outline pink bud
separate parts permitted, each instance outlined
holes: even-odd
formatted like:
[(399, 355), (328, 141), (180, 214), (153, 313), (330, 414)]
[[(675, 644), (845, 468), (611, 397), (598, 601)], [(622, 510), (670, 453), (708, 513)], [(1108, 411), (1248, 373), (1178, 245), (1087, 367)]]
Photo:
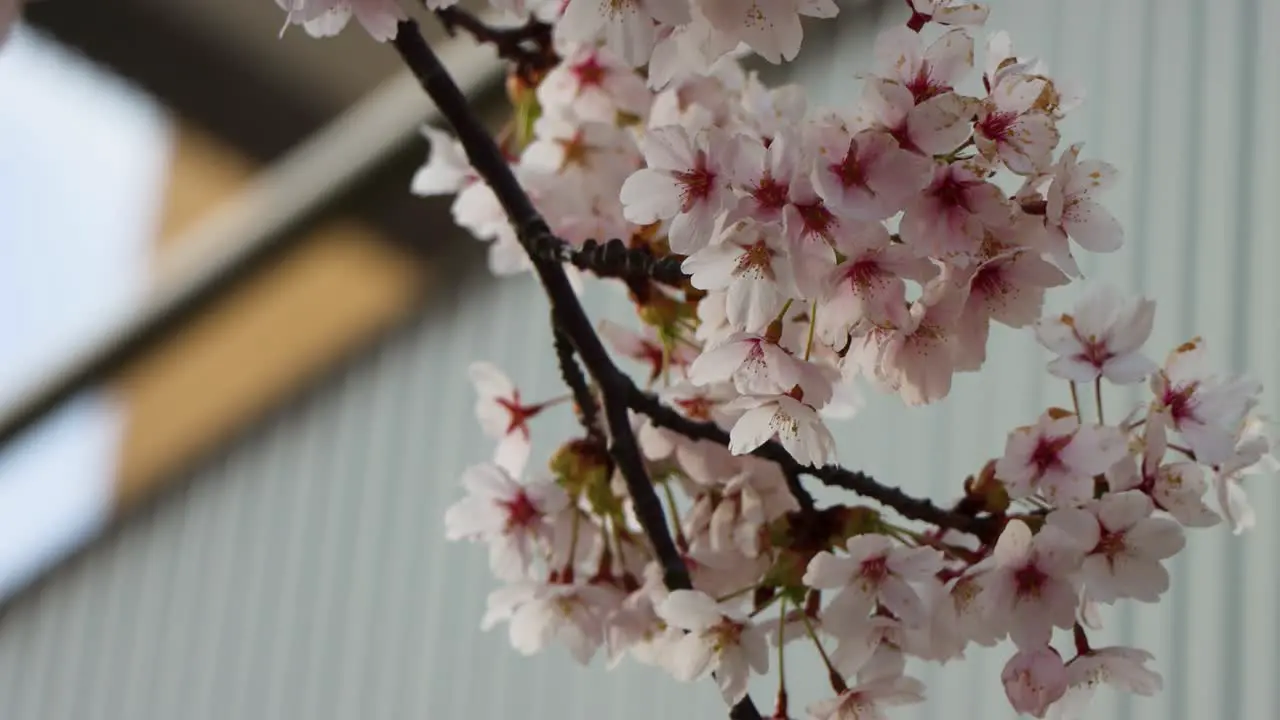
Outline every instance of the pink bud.
[(1002, 678), (1008, 699), (1015, 711), (1041, 718), (1049, 706), (1062, 697), (1068, 686), (1067, 672), (1061, 657), (1053, 648), (1046, 646), (1038, 649), (1020, 651), (1008, 661), (1002, 673)]

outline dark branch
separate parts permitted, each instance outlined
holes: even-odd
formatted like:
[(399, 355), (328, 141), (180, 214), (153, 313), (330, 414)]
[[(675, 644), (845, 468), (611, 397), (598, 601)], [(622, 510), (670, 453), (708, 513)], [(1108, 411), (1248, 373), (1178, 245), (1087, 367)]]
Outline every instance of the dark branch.
[[(846, 489), (890, 507), (906, 518), (973, 535), (981, 540), (992, 542), (999, 533), (999, 519), (989, 516), (976, 516), (949, 511), (936, 505), (927, 499), (913, 497), (894, 487), (883, 485), (865, 473), (831, 465), (818, 468), (803, 465), (796, 460), (776, 441), (768, 441), (752, 453), (757, 456), (777, 463), (790, 478), (803, 474), (813, 476), (826, 485)], [(692, 439), (706, 440), (727, 446), (730, 435), (714, 423), (690, 420), (664, 404), (655, 397), (633, 387), (628, 396), (628, 404), (634, 410), (647, 416), (656, 424)]]
[(552, 26), (530, 17), (524, 25), (508, 28), (492, 27), (471, 13), (455, 6), (436, 10), (435, 14), (452, 37), (460, 29), (468, 33), (479, 43), (493, 45), (500, 57), (515, 64), (525, 73), (536, 73), (552, 68), (559, 60), (552, 48)]
[(556, 325), (553, 318), (554, 344), (563, 381), (569, 387), (574, 398), (580, 420), (589, 437), (603, 448), (607, 445), (599, 420), (599, 408), (595, 395), (588, 384), (575, 357), (574, 347), (568, 334)]
[[(519, 241), (533, 259), (534, 268), (551, 304), (555, 326), (568, 337), (601, 392), (609, 440), (609, 452), (626, 483), (638, 519), (664, 571), (664, 582), (669, 589), (692, 589), (689, 573), (667, 527), (666, 519), (633, 434), (628, 413), (628, 395), (635, 389), (629, 378), (614, 365), (584, 311), (560, 264), (536, 257), (531, 249), (551, 237), (550, 231), (519, 184), (502, 153), (473, 112), (464, 96), (419, 32), (415, 22), (401, 22), (393, 44), (445, 118), (452, 124), (472, 166), (490, 186), (516, 230)], [(740, 720), (758, 720), (762, 717), (748, 696), (734, 707), (730, 716)]]
[(595, 240), (587, 240), (581, 248), (575, 248), (555, 236), (549, 234), (535, 239), (531, 248), (533, 257), (549, 261), (568, 263), (602, 278), (614, 278), (634, 280), (648, 279), (671, 286), (682, 286), (687, 277), (680, 268), (685, 257), (678, 255), (669, 255), (659, 258), (646, 248), (630, 248), (623, 240), (615, 238), (602, 243)]

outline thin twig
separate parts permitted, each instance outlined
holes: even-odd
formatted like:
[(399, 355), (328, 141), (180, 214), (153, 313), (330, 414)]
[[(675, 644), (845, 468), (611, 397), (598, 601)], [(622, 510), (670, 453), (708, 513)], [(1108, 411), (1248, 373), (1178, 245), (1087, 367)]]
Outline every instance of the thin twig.
[(554, 327), (554, 345), (563, 381), (571, 390), (581, 423), (591, 439), (598, 442), (600, 447), (605, 447), (607, 443), (599, 421), (599, 407), (594, 393), (591, 389), (575, 357), (574, 347), (569, 336), (558, 327)]
[(535, 73), (550, 69), (559, 61), (552, 47), (552, 26), (531, 17), (524, 25), (508, 28), (493, 27), (466, 10), (456, 6), (434, 10), (436, 15), (451, 37), (460, 29), (468, 33), (479, 43), (492, 45), (500, 57), (517, 65), (524, 73)]

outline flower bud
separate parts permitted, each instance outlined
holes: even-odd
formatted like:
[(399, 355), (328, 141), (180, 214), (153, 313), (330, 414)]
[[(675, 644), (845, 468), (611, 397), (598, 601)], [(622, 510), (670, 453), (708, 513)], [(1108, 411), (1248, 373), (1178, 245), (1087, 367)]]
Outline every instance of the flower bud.
[(1048, 707), (1062, 697), (1068, 686), (1067, 672), (1061, 657), (1053, 648), (1046, 646), (1033, 650), (1022, 650), (1012, 657), (1006, 665), (1001, 675), (1007, 696), (1014, 710), (1038, 718), (1043, 717)]

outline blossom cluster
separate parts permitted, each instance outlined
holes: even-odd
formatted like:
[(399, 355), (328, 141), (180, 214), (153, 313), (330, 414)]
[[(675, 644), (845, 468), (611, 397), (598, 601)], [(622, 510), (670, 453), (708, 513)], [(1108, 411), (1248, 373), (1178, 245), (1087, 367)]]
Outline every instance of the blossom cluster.
[[(988, 19), (985, 7), (951, 0), (907, 0), (903, 24), (881, 33), (857, 103), (845, 108), (811, 107), (799, 86), (770, 87), (738, 63), (745, 51), (775, 62), (794, 58), (802, 42), (800, 16), (830, 17), (838, 10), (833, 0), (491, 0), (495, 10), (553, 23), (555, 67), (508, 83), (516, 117), (500, 137), (512, 171), (554, 233), (572, 246), (614, 237), (659, 257), (679, 255), (688, 281), (678, 287), (637, 279), (626, 284), (642, 330), (603, 320), (598, 332), (615, 351), (645, 367), (647, 386), (681, 416), (726, 430), (728, 445), (686, 436), (634, 414), (634, 431), (693, 589), (667, 588), (668, 565), (642, 530), (633, 499), (597, 427), (559, 446), (544, 471), (530, 470), (532, 422), (569, 398), (530, 402), (494, 365), (473, 364), (479, 423), (498, 444), (492, 460), (465, 472), (466, 497), (446, 512), (447, 537), (486, 543), (493, 573), (504, 584), (490, 596), (483, 626), (506, 624), (513, 647), (528, 655), (560, 642), (583, 664), (602, 653), (611, 667), (629, 657), (687, 681), (711, 674), (729, 704), (744, 699), (750, 678), (776, 671), (780, 690), (776, 717), (789, 717), (785, 677), (769, 658), (796, 645), (814, 648), (828, 669), (833, 694), (806, 709), (817, 720), (883, 718), (884, 708), (923, 700), (924, 684), (907, 674), (907, 659), (944, 663), (961, 658), (972, 645), (1014, 647), (1000, 678), (1013, 709), (1039, 717), (1080, 718), (1099, 683), (1149, 695), (1162, 685), (1145, 650), (1091, 645), (1102, 605), (1157, 602), (1171, 583), (1164, 563), (1184, 548), (1184, 530), (1226, 523), (1239, 534), (1255, 522), (1241, 483), (1246, 476), (1277, 471), (1255, 381), (1214, 373), (1199, 337), (1175, 348), (1159, 366), (1143, 350), (1153, 328), (1155, 303), (1096, 285), (1070, 312), (1044, 313), (1045, 291), (1080, 279), (1079, 253), (1118, 251), (1123, 230), (1099, 201), (1117, 171), (1060, 140), (1059, 124), (1081, 98), (1035, 59), (1016, 56), (1005, 33), (991, 33), (979, 68), (973, 32)], [(855, 414), (863, 381), (917, 406), (946, 398), (954, 375), (981, 369), (993, 323), (1030, 332), (1053, 357), (1046, 371), (1070, 384), (1072, 402), (1009, 432), (1003, 453), (968, 478), (954, 513), (991, 520), (989, 536), (925, 527), (862, 504), (815, 507), (779, 464), (752, 454), (775, 441), (802, 466), (823, 467), (837, 457), (829, 421)], [(426, 127), (431, 156), (411, 182), (417, 195), (454, 195), (453, 220), (489, 245), (490, 267), (501, 276), (533, 268), (498, 199), (446, 132)], [(331, 34), (354, 16), (376, 39), (390, 39), (404, 14), (395, 0), (276, 0), (312, 34)], [(1105, 419), (1104, 388), (1145, 382), (1150, 395), (1120, 419)]]

